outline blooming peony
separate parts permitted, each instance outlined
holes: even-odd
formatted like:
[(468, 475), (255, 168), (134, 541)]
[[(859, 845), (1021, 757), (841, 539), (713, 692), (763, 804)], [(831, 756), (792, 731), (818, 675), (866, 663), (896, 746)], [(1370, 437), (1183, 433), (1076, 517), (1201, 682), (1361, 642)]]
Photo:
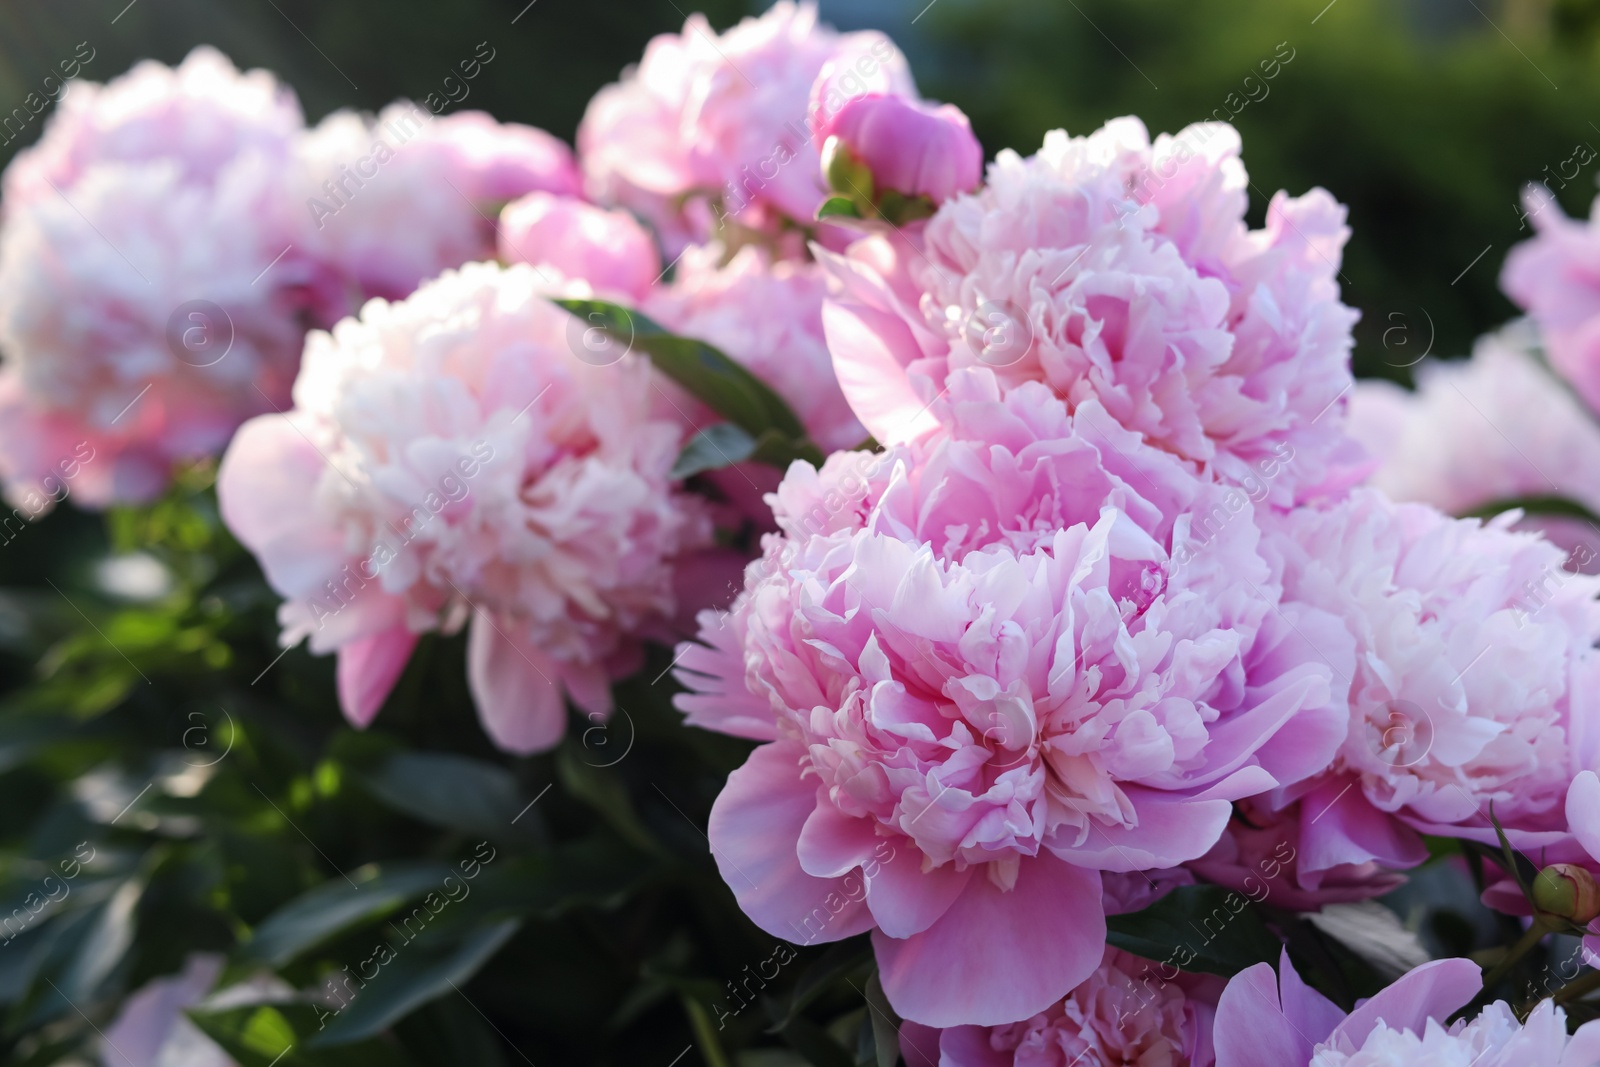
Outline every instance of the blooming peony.
[(1318, 772), (1343, 740), (1348, 714), (1316, 647), (1351, 654), (1339, 619), (1280, 600), (1248, 511), (1232, 514), (1174, 457), (1147, 447), (1088, 399), (1072, 417), (1042, 384), (1023, 385), (1004, 394), (992, 372), (953, 375), (947, 432), (884, 454), (836, 453), (819, 471), (797, 462), (771, 500), (782, 534), (769, 537), (730, 613), (702, 616), (703, 641), (680, 652), (681, 679), (694, 691), (678, 698), (691, 723), (765, 742), (731, 778), (712, 809), (708, 833), (723, 876), (759, 927), (795, 941), (829, 941), (871, 929), (885, 992), (902, 1017), (934, 1027), (1005, 1024), (1045, 1011), (1099, 967), (1104, 943), (1101, 874), (1173, 866), (1204, 854), (1224, 830), (1234, 801)]
[(1590, 459), (1600, 453), (1600, 422), (1538, 358), (1538, 334), (1525, 320), (1479, 340), (1469, 361), (1429, 362), (1418, 368), (1415, 393), (1383, 380), (1358, 382), (1350, 408), (1350, 431), (1380, 462), (1368, 482), (1395, 500), (1423, 502), (1455, 514), (1503, 501), (1558, 495), (1600, 512), (1600, 480)]
[(1262, 498), (1284, 507), (1350, 481), (1353, 453), (1341, 427), (1341, 399), (1351, 386), (1349, 359), (1354, 312), (1339, 302), (1336, 278), (1346, 231), (1343, 208), (1320, 188), (1300, 198), (1274, 197), (1262, 231), (1245, 228), (1246, 181), (1237, 133), (1225, 125), (1199, 124), (1151, 143), (1140, 121), (1117, 119), (1086, 138), (1053, 131), (1033, 158), (1000, 152), (981, 192), (951, 200), (930, 220), (918, 245), (893, 246), (879, 237), (858, 243), (847, 258), (829, 257), (847, 292), (827, 309), (825, 320), (841, 382), (857, 414), (881, 442), (912, 440), (944, 417), (938, 402), (953, 370), (990, 367), (1006, 387), (1041, 381), (1075, 409), (1092, 399), (1119, 423), (1216, 481), (1263, 484)]
[(673, 283), (654, 292), (642, 305), (643, 312), (673, 331), (712, 344), (756, 375), (788, 403), (816, 443), (826, 451), (852, 447), (864, 441), (866, 432), (851, 410), (837, 384), (823, 332), (821, 313), (827, 287), (825, 272), (813, 264), (772, 260), (758, 248), (745, 247), (724, 266), (719, 264), (723, 249), (713, 245), (688, 249), (679, 261)]
[(1546, 847), (1565, 838), (1564, 800), (1573, 775), (1597, 762), (1596, 740), (1588, 728), (1600, 699), (1600, 659), (1592, 648), (1600, 629), (1599, 579), (1566, 570), (1565, 554), (1540, 536), (1509, 530), (1515, 512), (1489, 522), (1453, 519), (1422, 504), (1392, 504), (1373, 490), (1358, 490), (1348, 501), (1325, 511), (1302, 509), (1269, 523), (1266, 551), (1284, 556), (1284, 594), (1343, 617), (1358, 646), (1354, 670), (1339, 680), (1349, 690), (1350, 731), (1330, 772), (1284, 796), (1300, 796), (1299, 877), (1375, 860), (1396, 869), (1415, 865), (1427, 856), (1414, 831), (1495, 842), (1489, 808), (1522, 847)]
[(999, 1026), (963, 1026), (936, 1030), (913, 1023), (902, 1023), (899, 1041), (908, 1066), (913, 1067), (1107, 1067), (1136, 1064), (1142, 1067), (1212, 1067), (1216, 1059), (1211, 1046), (1212, 1018), (1223, 983), (1217, 978), (1183, 975), (1171, 981), (1152, 974), (1153, 964), (1108, 946), (1100, 967), (1056, 1005), (1025, 1020)]
[(498, 123), (482, 112), (464, 112), (436, 118), (427, 108), (401, 100), (371, 119), (349, 111), (334, 112), (306, 135), (298, 146), (297, 205), (309, 223), (308, 244), (319, 259), (333, 266), (349, 291), (353, 308), (370, 296), (401, 300), (426, 279), (470, 261), (494, 258), (496, 246), (495, 216), (506, 201), (537, 191), (570, 196), (578, 191), (579, 177), (569, 148), (549, 134), (531, 127)]
[[(286, 646), (308, 636), (313, 652), (339, 651), (339, 696), (348, 718), (363, 726), (377, 713), (421, 632), (470, 626), (468, 676), (484, 727), (499, 746), (521, 754), (552, 747), (565, 730), (563, 692), (592, 715), (611, 711), (610, 678), (636, 664), (639, 634), (662, 631), (674, 610), (674, 560), (709, 541), (709, 522), (667, 477), (685, 435), (682, 425), (651, 416), (652, 371), (638, 355), (599, 367), (578, 358), (568, 344), (583, 325), (545, 298), (552, 292), (533, 267), (470, 264), (426, 284), (404, 302), (371, 301), (359, 318), (310, 337), (291, 413), (261, 417), (242, 428), (221, 465), (219, 493), (224, 518), (288, 601), (279, 609)], [(567, 295), (586, 295), (587, 286), (563, 286)]]
[(164, 488), (174, 463), (219, 451), (239, 421), (287, 400), (307, 323), (319, 306), (319, 273), (303, 252), (305, 224), (295, 211), (284, 181), (301, 116), (292, 96), (263, 72), (239, 74), (214, 50), (201, 48), (174, 70), (147, 62), (106, 86), (75, 85), (36, 146), (20, 154), (5, 173), (5, 224), (0, 236), (0, 348), (6, 353), (0, 388), (8, 417), (0, 438), (0, 467), (11, 501), (30, 512), (80, 446), (96, 456), (74, 487), (85, 504), (146, 500)]
[(1500, 281), (1505, 292), (1537, 322), (1553, 365), (1574, 387), (1591, 408), (1600, 409), (1600, 199), (1596, 203), (1586, 224), (1568, 218), (1548, 193), (1530, 188), (1525, 197), (1536, 236), (1510, 250)]
[(820, 100), (820, 107), (837, 109), (848, 96), (875, 90), (910, 95), (915, 92), (905, 59), (885, 35), (874, 32), (840, 34), (818, 21), (815, 4), (781, 1), (759, 18), (748, 18), (719, 36), (700, 14), (690, 15), (681, 34), (662, 34), (650, 42), (639, 65), (593, 97), (580, 128), (577, 142), (590, 191), (601, 201), (629, 207), (652, 221), (673, 256), (687, 244), (722, 236), (726, 222), (775, 235), (796, 223), (808, 226), (826, 195), (816, 149), (811, 142), (809, 104), (814, 84), (826, 67), (839, 91)]
[(1532, 1067), (1588, 1067), (1600, 1061), (1600, 1024), (1587, 1024), (1569, 1039), (1564, 1012), (1549, 1001), (1541, 1002), (1523, 1024), (1503, 1001), (1487, 1005), (1475, 1019), (1446, 1026), (1445, 1020), (1472, 999), (1482, 983), (1478, 966), (1465, 959), (1440, 960), (1415, 968), (1345, 1017), (1338, 1007), (1301, 981), (1284, 954), (1277, 977), (1269, 964), (1257, 964), (1230, 980), (1217, 1006), (1214, 1036), (1217, 1067)]

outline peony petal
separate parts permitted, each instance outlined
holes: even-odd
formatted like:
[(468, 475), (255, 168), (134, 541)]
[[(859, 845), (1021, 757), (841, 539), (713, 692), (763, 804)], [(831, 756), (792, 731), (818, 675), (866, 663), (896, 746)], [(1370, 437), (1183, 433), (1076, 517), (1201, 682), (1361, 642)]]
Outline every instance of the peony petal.
[(1213, 1036), (1217, 1067), (1301, 1067), (1309, 1063), (1315, 1041), (1308, 1035), (1301, 1035), (1285, 1014), (1279, 998), (1278, 977), (1269, 963), (1260, 963), (1239, 973), (1229, 981), (1218, 1002)]
[(498, 747), (521, 756), (551, 749), (561, 740), (566, 728), (565, 702), (556, 681), (557, 667), (540, 651), (507, 635), (489, 613), (479, 610), (472, 621), (468, 639), (467, 658), (469, 683), (483, 728)]
[(334, 578), (348, 558), (339, 529), (317, 521), (317, 511), (306, 508), (307, 496), (327, 465), (310, 441), (297, 429), (289, 416), (265, 415), (249, 420), (239, 429), (219, 467), (216, 485), (221, 516), (233, 535), (257, 557), (272, 587), (287, 598), (305, 598), (320, 594), (322, 583)]
[(907, 365), (922, 355), (904, 322), (888, 313), (857, 304), (841, 304), (830, 300), (823, 308), (824, 327), (839, 384), (856, 415), (878, 441), (886, 445), (912, 441), (937, 425), (926, 401), (918, 395), (906, 371)]
[(1569, 789), (1565, 812), (1569, 828), (1579, 843), (1596, 861), (1600, 863), (1600, 778), (1595, 772), (1586, 770), (1576, 776)]
[(403, 671), (418, 640), (418, 636), (402, 626), (359, 639), (339, 648), (337, 666), (337, 688), (341, 709), (352, 724), (360, 728), (368, 726), (381, 708)]
[(865, 888), (858, 875), (831, 879), (812, 877), (801, 868), (795, 847), (807, 819), (818, 804), (815, 781), (802, 780), (800, 769), (806, 751), (794, 742), (778, 741), (757, 747), (741, 767), (732, 772), (712, 808), (708, 825), (708, 839), (720, 872), (744, 912), (764, 931), (802, 945), (834, 941), (869, 930), (873, 921), (865, 905)]
[(961, 895), (972, 877), (985, 877), (973, 867), (958, 871), (950, 864), (923, 871), (920, 852), (908, 842), (902, 842), (900, 847), (890, 852), (887, 858), (867, 866), (867, 902), (881, 931), (890, 938), (905, 938), (925, 931), (941, 918)]
[(1360, 1048), (1380, 1021), (1392, 1029), (1423, 1033), (1429, 1020), (1442, 1022), (1476, 996), (1482, 987), (1482, 972), (1475, 963), (1462, 957), (1432, 961), (1408, 972), (1378, 994), (1362, 1003), (1333, 1032), (1329, 1039), (1347, 1039), (1353, 1048)]
[(1171, 867), (1205, 854), (1220, 838), (1233, 811), (1231, 799), (1200, 799), (1186, 795), (1128, 786), (1123, 789), (1136, 812), (1136, 825), (1110, 828), (1091, 821), (1091, 832), (1081, 846), (1049, 846), (1054, 854), (1069, 862), (1098, 870), (1122, 872)]
[(928, 930), (901, 941), (874, 931), (873, 941), (885, 994), (901, 1017), (932, 1026), (997, 1025), (1028, 1017), (1047, 1008), (1098, 967), (1104, 952), (1105, 930), (1099, 874), (1044, 856), (1023, 860), (1013, 889), (1002, 892), (983, 871), (971, 878), (954, 904)]

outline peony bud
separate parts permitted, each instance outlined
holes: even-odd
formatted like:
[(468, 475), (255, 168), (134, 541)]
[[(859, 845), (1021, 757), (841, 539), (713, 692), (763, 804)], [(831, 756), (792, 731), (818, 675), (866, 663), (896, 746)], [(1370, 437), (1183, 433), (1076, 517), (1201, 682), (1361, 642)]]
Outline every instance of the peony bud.
[(551, 265), (570, 278), (582, 278), (598, 290), (618, 292), (636, 299), (643, 296), (660, 274), (660, 258), (650, 235), (627, 211), (603, 209), (572, 197), (536, 191), (508, 204), (501, 213), (499, 229), (499, 255), (507, 263), (526, 262)]
[(926, 196), (936, 205), (980, 185), (984, 155), (965, 115), (952, 105), (935, 105), (900, 96), (872, 94), (847, 101), (837, 112), (818, 120), (816, 134), (820, 146), (836, 145), (827, 158), (846, 157), (866, 167), (878, 191), (892, 190), (907, 198)]
[(1584, 925), (1600, 916), (1600, 887), (1593, 876), (1584, 868), (1573, 864), (1557, 863), (1544, 868), (1536, 877), (1532, 885), (1532, 900), (1535, 907), (1544, 912)]

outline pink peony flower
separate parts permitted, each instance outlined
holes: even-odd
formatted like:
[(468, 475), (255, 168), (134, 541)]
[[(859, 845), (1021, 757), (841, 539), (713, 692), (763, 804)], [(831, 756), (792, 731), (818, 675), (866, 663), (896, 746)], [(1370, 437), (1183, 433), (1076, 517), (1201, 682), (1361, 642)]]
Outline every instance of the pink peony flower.
[(308, 248), (342, 278), (352, 310), (371, 295), (393, 300), (404, 298), (424, 280), (467, 262), (494, 258), (496, 248), (496, 216), (504, 202), (535, 191), (571, 196), (578, 191), (579, 179), (570, 150), (556, 138), (535, 128), (499, 123), (479, 111), (436, 117), (422, 106), (400, 100), (372, 119), (346, 110), (329, 115), (299, 142), (295, 193), (309, 227)]
[(1228, 126), (1202, 123), (1151, 144), (1141, 122), (1118, 119), (1084, 139), (1053, 131), (1033, 158), (1002, 151), (979, 194), (952, 199), (929, 221), (918, 248), (868, 238), (845, 258), (828, 257), (846, 290), (824, 315), (845, 395), (877, 440), (911, 441), (943, 418), (939, 400), (953, 370), (990, 367), (1006, 387), (1042, 381), (1074, 409), (1092, 399), (1123, 425), (1217, 481), (1261, 485), (1262, 499), (1285, 507), (1352, 480), (1339, 406), (1351, 385), (1349, 358), (1354, 312), (1339, 302), (1336, 280), (1346, 230), (1343, 209), (1322, 189), (1295, 199), (1275, 196), (1262, 231), (1245, 229), (1246, 182), (1237, 134)]
[(766, 931), (795, 941), (830, 941), (871, 929), (884, 990), (902, 1017), (934, 1027), (1003, 1024), (1044, 1012), (1099, 966), (1104, 945), (1101, 873), (1171, 867), (1204, 854), (1224, 830), (1234, 801), (1318, 772), (1341, 743), (1349, 713), (1331, 689), (1334, 676), (1307, 641), (1350, 654), (1338, 619), (1278, 599), (1275, 573), (1257, 551), (1257, 528), (1243, 509), (1229, 516), (1218, 487), (1199, 484), (1176, 458), (1147, 447), (1088, 399), (1072, 417), (1042, 384), (1003, 391), (991, 372), (953, 375), (947, 432), (884, 454), (836, 453), (819, 471), (797, 462), (771, 501), (782, 534), (769, 537), (730, 613), (702, 616), (702, 645), (681, 650), (682, 708), (692, 723), (765, 742), (731, 778), (712, 810), (708, 834), (721, 871), (747, 914)]
[(306, 326), (321, 305), (318, 268), (304, 255), (304, 225), (285, 189), (299, 113), (292, 96), (263, 72), (240, 75), (215, 51), (199, 48), (175, 71), (147, 62), (106, 86), (77, 85), (34, 148), (19, 155), (6, 173), (6, 219), (0, 238), (0, 347), (6, 352), (4, 402), (10, 417), (0, 437), (0, 466), (11, 502), (27, 508), (83, 445), (97, 457), (75, 486), (80, 502), (92, 506), (148, 499), (162, 491), (175, 464), (218, 452), (240, 421), (286, 401)]
[(293, 92), (264, 69), (241, 73), (216, 49), (203, 45), (193, 50), (176, 69), (147, 59), (107, 85), (73, 79), (50, 118), (46, 136), (18, 154), (4, 174), (3, 194), (8, 214), (29, 202), (53, 198), (74, 187), (97, 165), (164, 163), (176, 168), (178, 183), (211, 186), (242, 156), (279, 159), (303, 129), (303, 115)]
[(1213, 1014), (1224, 984), (1218, 978), (1184, 975), (1169, 981), (1152, 972), (1153, 964), (1108, 946), (1099, 969), (1054, 1006), (1025, 1020), (998, 1026), (961, 1026), (938, 1030), (908, 1022), (902, 1024), (899, 1044), (909, 1067), (1112, 1067), (1117, 1064), (1144, 1067), (1212, 1067), (1216, 1060), (1211, 1044)]
[(548, 263), (566, 277), (583, 279), (600, 291), (617, 293), (633, 300), (641, 299), (662, 274), (661, 263), (652, 238), (626, 211), (602, 209), (572, 197), (535, 192), (509, 203), (501, 213), (499, 229), (499, 257), (506, 262)]
[[(469, 622), (468, 677), (485, 729), (500, 747), (521, 753), (548, 749), (566, 727), (562, 694), (596, 717), (611, 711), (609, 679), (636, 664), (640, 634), (665, 632), (674, 608), (674, 561), (709, 540), (709, 521), (666, 477), (685, 436), (683, 426), (651, 416), (652, 371), (637, 355), (601, 367), (580, 360), (568, 343), (582, 324), (545, 299), (552, 291), (531, 266), (468, 265), (426, 284), (404, 302), (371, 301), (359, 318), (310, 337), (291, 413), (261, 417), (242, 428), (221, 465), (218, 487), (223, 517), (288, 601), (279, 609), (285, 646), (309, 636), (313, 652), (338, 651), (340, 704), (356, 725), (369, 723), (396, 681), (421, 631), (456, 631)], [(568, 285), (562, 293), (586, 296), (588, 287)]]
[(871, 173), (876, 190), (893, 190), (908, 196), (926, 196), (939, 205), (960, 193), (974, 191), (982, 181), (983, 153), (965, 114), (951, 104), (939, 105), (892, 94), (872, 94), (849, 100), (836, 114), (821, 117), (813, 123), (814, 135), (825, 162), (829, 157), (828, 138), (837, 138), (833, 152), (844, 151)]
[(1488, 1005), (1475, 1019), (1446, 1026), (1445, 1020), (1474, 997), (1482, 984), (1478, 967), (1468, 959), (1442, 959), (1416, 968), (1345, 1017), (1338, 1007), (1298, 979), (1285, 953), (1276, 977), (1270, 964), (1259, 964), (1233, 977), (1222, 994), (1216, 1011), (1214, 1039), (1217, 1067), (1523, 1067), (1535, 1064), (1556, 1067), (1584, 1067), (1600, 1060), (1600, 1024), (1587, 1024), (1569, 1039), (1564, 1012), (1548, 1000), (1541, 1002), (1523, 1024), (1503, 1001)]
[(1301, 806), (1297, 804), (1278, 812), (1259, 799), (1241, 801), (1223, 836), (1209, 852), (1186, 866), (1204, 880), (1239, 891), (1255, 901), (1297, 911), (1316, 911), (1328, 904), (1362, 901), (1384, 895), (1404, 884), (1405, 878), (1370, 861), (1331, 864), (1317, 869), (1304, 867), (1299, 861), (1302, 838)]
[(1566, 570), (1564, 553), (1539, 536), (1510, 531), (1516, 512), (1488, 522), (1452, 519), (1424, 505), (1391, 503), (1372, 490), (1359, 490), (1346, 502), (1325, 511), (1302, 509), (1273, 521), (1264, 542), (1269, 555), (1283, 554), (1285, 595), (1343, 617), (1357, 644), (1357, 661), (1339, 683), (1349, 689), (1350, 731), (1330, 772), (1279, 797), (1300, 802), (1299, 876), (1372, 861), (1403, 870), (1427, 857), (1416, 832), (1495, 842), (1488, 807), (1523, 848), (1555, 845), (1567, 835), (1563, 803), (1573, 775), (1597, 764), (1596, 740), (1586, 728), (1600, 696), (1600, 662), (1593, 647), (1600, 630), (1599, 579)]
[(860, 444), (867, 436), (839, 389), (823, 333), (821, 314), (827, 288), (826, 274), (814, 264), (772, 260), (758, 248), (746, 247), (719, 266), (724, 250), (715, 245), (687, 249), (678, 262), (673, 282), (653, 292), (641, 305), (646, 315), (679, 334), (707, 341), (750, 370), (789, 404), (817, 444), (827, 452)]
[(1600, 409), (1600, 199), (1586, 224), (1568, 218), (1547, 192), (1530, 187), (1524, 197), (1536, 236), (1510, 250), (1501, 277), (1502, 287), (1511, 299), (1529, 313), (1538, 324), (1554, 368), (1570, 382), (1591, 408)]
[(1538, 358), (1538, 333), (1524, 320), (1479, 340), (1469, 361), (1427, 362), (1418, 367), (1415, 393), (1385, 381), (1362, 381), (1355, 387), (1349, 417), (1351, 432), (1380, 462), (1369, 483), (1395, 500), (1421, 502), (1457, 514), (1499, 502), (1532, 497), (1561, 496), (1600, 512), (1600, 476), (1591, 460), (1600, 453), (1600, 422)]
[[(774, 235), (794, 222), (808, 227), (825, 195), (816, 148), (811, 143), (808, 108), (814, 83), (827, 65), (844, 94), (855, 95), (881, 88), (908, 95), (915, 92), (905, 59), (886, 37), (876, 32), (841, 34), (818, 22), (815, 4), (781, 1), (759, 18), (746, 19), (719, 36), (700, 14), (690, 15), (681, 34), (662, 34), (650, 42), (639, 65), (593, 97), (579, 130), (578, 145), (590, 192), (603, 202), (625, 206), (643, 215), (656, 227), (671, 256), (688, 244), (722, 236), (728, 218), (741, 227)], [(842, 96), (824, 101), (827, 108), (840, 107)]]

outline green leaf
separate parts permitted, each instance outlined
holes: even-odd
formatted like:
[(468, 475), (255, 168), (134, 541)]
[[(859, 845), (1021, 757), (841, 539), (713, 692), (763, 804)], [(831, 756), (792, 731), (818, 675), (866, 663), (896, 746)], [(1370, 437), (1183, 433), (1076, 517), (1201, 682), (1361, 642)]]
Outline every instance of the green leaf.
[(846, 196), (831, 196), (818, 209), (816, 213), (816, 219), (844, 217), (858, 219), (862, 217), (854, 198)]
[(656, 368), (755, 439), (772, 429), (792, 441), (820, 466), (823, 456), (807, 439), (804, 426), (782, 399), (754, 375), (714, 347), (699, 340), (674, 335), (641, 314), (600, 300), (556, 299), (556, 303), (628, 349), (647, 354)]
[(1488, 519), (1513, 509), (1520, 509), (1529, 515), (1542, 515), (1578, 518), (1594, 524), (1600, 524), (1600, 517), (1580, 503), (1564, 497), (1550, 495), (1510, 498), (1491, 502), (1461, 513), (1460, 517)]
[(454, 944), (436, 944), (424, 937), (412, 942), (389, 943), (393, 956), (324, 1030), (308, 1042), (311, 1047), (322, 1048), (357, 1042), (374, 1036), (417, 1008), (445, 994), (458, 991), (520, 928), (522, 920), (511, 918), (478, 929)]
[(437, 864), (397, 864), (380, 869), (372, 864), (350, 873), (350, 881), (333, 879), (282, 906), (254, 929), (254, 936), (244, 948), (246, 957), (282, 967), (303, 952), (349, 928), (381, 918), (430, 889), (440, 886), (444, 878), (455, 873), (453, 867)]
[(1140, 912), (1107, 917), (1108, 943), (1146, 959), (1168, 963), (1188, 971), (1210, 973), (1229, 977), (1258, 962), (1276, 962), (1282, 945), (1242, 893), (1216, 886), (1195, 885), (1180, 887)]
[(242, 1067), (409, 1067), (414, 1061), (392, 1043), (367, 1042), (342, 1047), (336, 1052), (318, 1052), (307, 1047), (307, 1038), (317, 1034), (329, 1010), (307, 1005), (257, 1005), (210, 1011), (191, 1009), (185, 1013), (204, 1033)]
[(681, 451), (670, 473), (672, 479), (683, 479), (702, 472), (724, 468), (749, 459), (756, 449), (757, 440), (733, 423), (715, 423), (698, 432)]
[(586, 762), (580, 755), (581, 750), (569, 737), (557, 754), (557, 772), (565, 789), (595, 809), (618, 834), (629, 843), (651, 854), (660, 855), (665, 851), (639, 819), (631, 799), (620, 777), (611, 769), (597, 767)]
[(448, 753), (403, 752), (386, 759), (375, 771), (362, 775), (362, 780), (376, 797), (389, 806), (426, 823), (479, 836), (507, 837), (517, 835), (511, 824), (525, 804), (513, 774), (496, 764)]

